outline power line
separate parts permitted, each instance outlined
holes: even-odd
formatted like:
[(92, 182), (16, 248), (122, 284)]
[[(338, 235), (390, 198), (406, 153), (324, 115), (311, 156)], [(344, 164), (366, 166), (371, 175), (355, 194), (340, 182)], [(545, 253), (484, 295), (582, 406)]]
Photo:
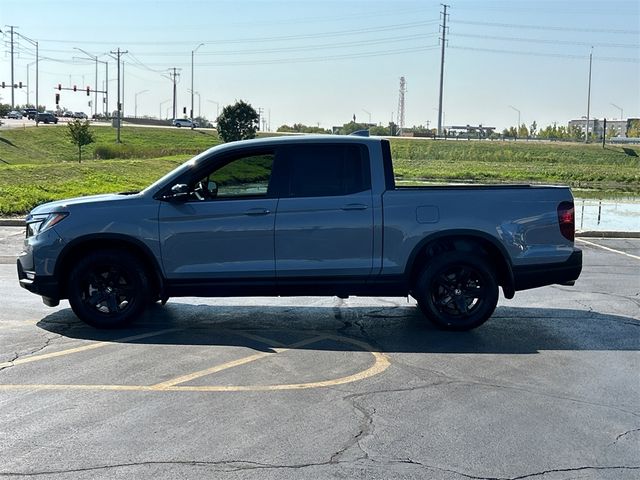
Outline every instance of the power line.
[(631, 34), (636, 35), (640, 33), (640, 30), (625, 30), (609, 29), (587, 28), (575, 28), (563, 26), (549, 26), (529, 25), (502, 23), (484, 22), (455, 20), (453, 24), (477, 25), (481, 26), (498, 27), (509, 28), (542, 30), (561, 31), (587, 32), (596, 33), (623, 34)]
[(455, 37), (478, 38), (490, 40), (511, 41), (518, 42), (563, 45), (590, 46), (605, 48), (629, 48), (640, 49), (640, 44), (628, 44), (606, 43), (582, 42), (551, 39), (539, 39), (516, 37), (496, 36), (492, 36), (473, 34), (467, 34), (454, 32), (452, 35)]
[[(329, 56), (311, 57), (284, 58), (264, 60), (251, 60), (232, 62), (211, 62), (199, 63), (199, 66), (219, 67), (222, 66), (243, 66), (262, 65), (283, 64), (310, 63), (327, 61), (365, 58), (392, 55), (398, 55), (408, 53), (422, 52), (432, 50), (439, 48), (436, 44), (422, 47), (415, 47), (372, 52), (365, 52), (354, 54), (335, 55)], [(171, 65), (168, 63), (153, 63), (154, 66), (166, 66)], [(188, 63), (181, 63), (177, 65), (188, 66)], [(170, 64), (175, 66), (175, 63)]]
[[(561, 58), (585, 60), (589, 56), (581, 55), (560, 54), (536, 52), (494, 49), (450, 45), (449, 48), (461, 50), (477, 51), (493, 53), (518, 55), (527, 56), (550, 57)], [(601, 57), (599, 56), (595, 58), (599, 61), (619, 62), (634, 63), (640, 63), (640, 58), (618, 57)]]
[[(326, 49), (343, 49), (347, 47), (360, 46), (368, 46), (400, 42), (404, 42), (417, 39), (434, 37), (439, 35), (436, 33), (431, 34), (419, 33), (418, 34), (408, 35), (397, 37), (389, 37), (372, 40), (363, 40), (359, 41), (321, 44), (307, 45), (292, 47), (279, 47), (262, 49), (240, 50), (231, 50), (208, 52), (202, 52), (198, 56), (211, 56), (244, 55), (288, 52), (301, 51), (310, 51)], [(161, 56), (171, 57), (176, 56), (183, 56), (185, 52), (145, 52), (144, 55), (156, 57)]]
[[(409, 28), (417, 28), (429, 25), (434, 25), (438, 23), (438, 19), (433, 21), (429, 21), (411, 22), (399, 24), (350, 30), (343, 30), (328, 32), (293, 35), (231, 39), (222, 39), (202, 40), (201, 43), (222, 44), (245, 43), (260, 43), (268, 41), (286, 41), (304, 39), (309, 39), (345, 36), (355, 35), (363, 33), (369, 33), (386, 31), (401, 30)], [(157, 41), (132, 41), (127, 43), (133, 45), (192, 45), (195, 40), (181, 41), (174, 40), (161, 42)], [(43, 39), (42, 42), (57, 43), (77, 43), (77, 41), (67, 41), (51, 39)], [(106, 44), (106, 41), (83, 41), (84, 44)]]

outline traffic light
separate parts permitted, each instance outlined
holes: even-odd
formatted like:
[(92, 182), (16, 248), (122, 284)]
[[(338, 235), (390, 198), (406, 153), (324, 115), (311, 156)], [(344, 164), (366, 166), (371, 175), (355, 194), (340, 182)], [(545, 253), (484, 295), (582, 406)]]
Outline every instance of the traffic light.
[(90, 96), (90, 88), (88, 85), (86, 88), (86, 92), (87, 96)]
[(186, 114), (187, 113), (186, 109), (187, 111), (186, 107), (183, 107), (183, 114)]
[(19, 88), (22, 88), (22, 83), (20, 80), (19, 84)]
[(61, 94), (57, 93), (55, 95), (55, 104), (58, 105), (59, 105), (60, 101), (60, 95)]
[(61, 90), (62, 86), (61, 88), (61, 84), (58, 84), (58, 90)]
[(5, 81), (2, 81), (2, 87), (4, 90), (5, 86)]
[(76, 92), (77, 90), (77, 86), (75, 85), (73, 85), (73, 91)]

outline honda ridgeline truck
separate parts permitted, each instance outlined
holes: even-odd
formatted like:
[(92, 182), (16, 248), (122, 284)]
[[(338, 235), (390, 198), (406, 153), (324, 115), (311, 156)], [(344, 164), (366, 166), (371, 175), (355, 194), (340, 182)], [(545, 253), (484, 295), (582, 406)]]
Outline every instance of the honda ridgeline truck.
[(90, 325), (106, 328), (125, 325), (139, 317), (149, 303), (179, 296), (380, 296), (413, 296), (423, 314), (440, 328), (465, 331), (485, 323), (497, 306), (499, 286), (507, 299), (517, 291), (552, 284), (572, 285), (582, 270), (582, 252), (574, 247), (574, 206), (571, 191), (566, 187), (499, 185), (396, 187), (388, 140), (349, 136), (307, 136), (269, 138), (223, 144), (203, 152), (140, 192), (91, 196), (47, 203), (36, 208), (26, 217), (27, 235), (17, 266), (20, 286), (42, 296), (46, 305), (53, 306), (67, 298), (76, 315)]

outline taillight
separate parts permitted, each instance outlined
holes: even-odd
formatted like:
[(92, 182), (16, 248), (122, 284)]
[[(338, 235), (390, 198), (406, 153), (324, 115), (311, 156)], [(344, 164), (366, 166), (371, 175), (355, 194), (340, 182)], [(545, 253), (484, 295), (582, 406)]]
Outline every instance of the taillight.
[(557, 211), (558, 215), (558, 219), (560, 230), (563, 236), (570, 241), (574, 241), (575, 237), (575, 213), (574, 206), (573, 202), (561, 202), (558, 206)]

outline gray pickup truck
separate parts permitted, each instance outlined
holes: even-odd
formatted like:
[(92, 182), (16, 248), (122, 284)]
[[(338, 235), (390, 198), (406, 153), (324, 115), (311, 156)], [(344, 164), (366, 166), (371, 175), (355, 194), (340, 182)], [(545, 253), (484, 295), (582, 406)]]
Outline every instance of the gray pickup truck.
[(105, 328), (125, 325), (139, 317), (150, 302), (165, 302), (172, 296), (379, 296), (413, 296), (424, 315), (442, 329), (466, 330), (479, 326), (491, 316), (497, 304), (499, 285), (508, 299), (517, 291), (552, 284), (572, 285), (582, 270), (582, 252), (574, 247), (574, 205), (570, 189), (562, 187), (500, 185), (396, 187), (389, 141), (365, 137), (307, 136), (260, 139), (219, 145), (198, 155), (141, 192), (92, 196), (47, 203), (28, 214), (26, 240), (17, 264), (19, 283), (53, 307), (66, 297), (77, 316), (92, 326)]

